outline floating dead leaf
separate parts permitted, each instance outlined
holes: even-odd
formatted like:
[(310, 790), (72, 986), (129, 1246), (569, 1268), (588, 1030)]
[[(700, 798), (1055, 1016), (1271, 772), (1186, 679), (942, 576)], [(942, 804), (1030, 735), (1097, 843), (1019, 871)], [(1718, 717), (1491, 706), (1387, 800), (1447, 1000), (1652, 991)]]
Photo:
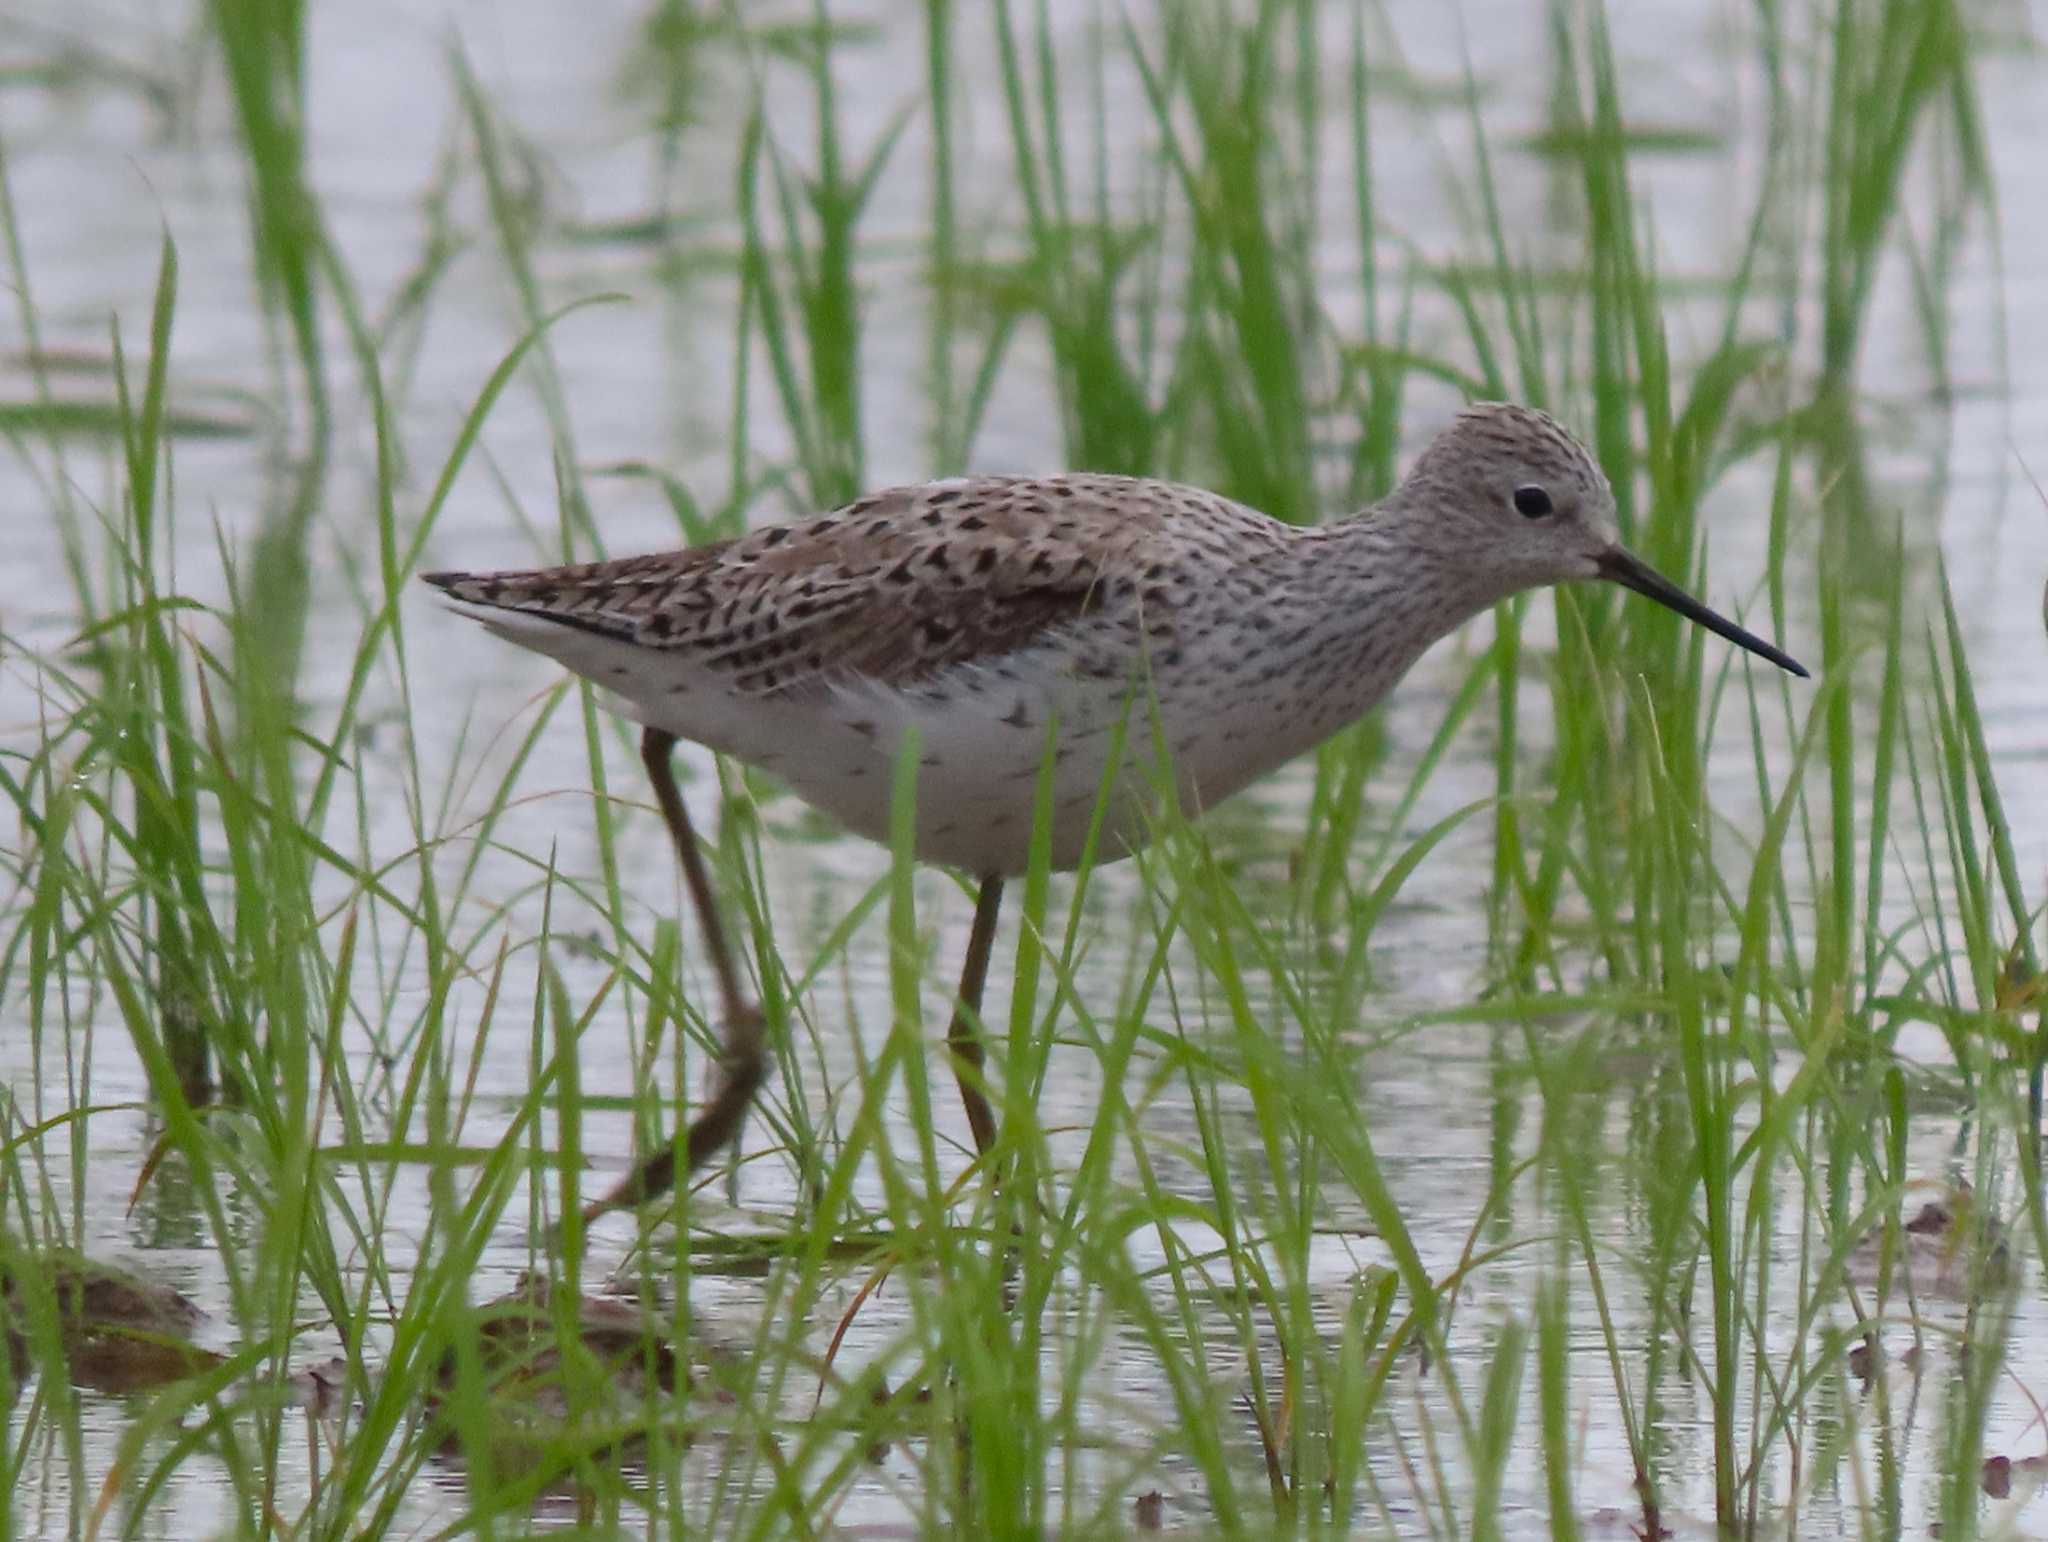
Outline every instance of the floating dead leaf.
[(28, 1371), (36, 1291), (46, 1288), (54, 1305), (59, 1343), (75, 1384), (115, 1396), (145, 1390), (214, 1368), (223, 1357), (191, 1342), (190, 1334), (204, 1321), (204, 1314), (178, 1291), (68, 1250), (18, 1253), (6, 1261), (4, 1279), (0, 1279), (0, 1316), (17, 1377)]
[(114, 1397), (153, 1389), (212, 1369), (221, 1364), (224, 1357), (188, 1342), (138, 1330), (103, 1328), (66, 1340), (65, 1351), (73, 1383)]
[(2020, 1011), (2040, 1003), (2048, 993), (2048, 979), (2033, 967), (2025, 953), (2026, 942), (2015, 943), (2005, 959), (1996, 979), (1994, 1001), (1996, 1008), (2003, 1011)]
[(2009, 1279), (2012, 1265), (2005, 1228), (1996, 1217), (1984, 1213), (1968, 1183), (1928, 1182), (1913, 1185), (1938, 1191), (1922, 1204), (1887, 1243), (1885, 1225), (1873, 1226), (1852, 1248), (1847, 1265), (1850, 1276), (1881, 1288), (1924, 1297), (1966, 1301), (1979, 1291), (1998, 1289)]
[[(499, 1481), (562, 1464), (565, 1454), (623, 1464), (644, 1447), (650, 1408), (688, 1388), (691, 1380), (653, 1316), (639, 1304), (611, 1296), (578, 1296), (572, 1307), (573, 1337), (565, 1341), (555, 1299), (556, 1285), (543, 1276), (529, 1272), (510, 1293), (476, 1310), (474, 1351), (486, 1394), (487, 1457)], [(459, 1354), (453, 1349), (443, 1358), (428, 1402), (442, 1425), (442, 1454), (451, 1459), (465, 1454), (461, 1432), (445, 1416), (444, 1404), (461, 1375)]]
[(2048, 1452), (2033, 1456), (2016, 1460), (2004, 1455), (1996, 1455), (1986, 1459), (1982, 1468), (1981, 1481), (1984, 1493), (1995, 1500), (2010, 1497), (2015, 1476), (2038, 1485), (2048, 1474)]
[(346, 1394), (348, 1365), (342, 1356), (334, 1356), (326, 1361), (300, 1369), (290, 1374), (289, 1383), (295, 1401), (319, 1418), (329, 1417), (340, 1407)]

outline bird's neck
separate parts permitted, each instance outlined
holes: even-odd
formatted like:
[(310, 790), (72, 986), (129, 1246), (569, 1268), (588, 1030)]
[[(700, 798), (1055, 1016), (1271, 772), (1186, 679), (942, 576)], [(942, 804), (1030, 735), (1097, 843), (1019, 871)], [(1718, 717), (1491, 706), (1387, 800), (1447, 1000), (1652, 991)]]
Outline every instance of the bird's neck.
[(1375, 707), (1428, 648), (1501, 597), (1418, 535), (1418, 527), (1383, 507), (1365, 514), (1293, 535), (1262, 559), (1257, 579), (1258, 600), (1247, 592), (1240, 605), (1258, 604), (1268, 618), (1243, 643), (1261, 657), (1261, 668), (1303, 696), (1273, 726), (1276, 755), (1312, 742)]
[(1397, 494), (1365, 512), (1305, 532), (1291, 555), (1304, 591), (1320, 595), (1349, 627), (1374, 632), (1388, 629), (1390, 616), (1402, 619), (1401, 636), (1412, 644), (1412, 658), (1512, 593), (1518, 585), (1444, 541), (1441, 519), (1426, 511), (1410, 511)]

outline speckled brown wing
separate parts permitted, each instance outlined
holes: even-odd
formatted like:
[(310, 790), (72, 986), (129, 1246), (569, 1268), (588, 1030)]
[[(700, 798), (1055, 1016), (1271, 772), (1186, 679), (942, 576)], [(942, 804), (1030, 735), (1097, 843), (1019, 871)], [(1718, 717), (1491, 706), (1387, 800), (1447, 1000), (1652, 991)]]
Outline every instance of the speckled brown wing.
[(478, 575), (426, 575), (457, 600), (534, 615), (674, 655), (724, 676), (743, 694), (799, 693), (850, 680), (907, 686), (969, 661), (994, 660), (1114, 599), (1128, 600), (1144, 581), (1135, 555), (1166, 515), (1163, 507), (1133, 496), (1127, 479), (1081, 476), (1053, 478), (984, 478), (891, 489), (819, 517), (684, 551), (553, 569)]

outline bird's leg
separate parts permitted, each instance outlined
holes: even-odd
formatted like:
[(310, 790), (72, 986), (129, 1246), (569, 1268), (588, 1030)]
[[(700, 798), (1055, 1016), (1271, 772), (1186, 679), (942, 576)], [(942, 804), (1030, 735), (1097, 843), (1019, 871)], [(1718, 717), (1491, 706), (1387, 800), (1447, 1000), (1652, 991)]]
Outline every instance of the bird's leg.
[(961, 1096), (978, 1155), (985, 1156), (993, 1146), (996, 1133), (995, 1120), (980, 1080), (985, 1054), (977, 1026), (988, 965), (1001, 906), (1003, 881), (998, 875), (981, 879), (956, 1005), (948, 1032), (948, 1043)]
[[(766, 1077), (764, 1020), (760, 1007), (743, 989), (725, 935), (712, 887), (672, 772), (671, 753), (677, 741), (673, 734), (650, 727), (642, 733), (642, 758), (674, 846), (720, 992), (725, 1038), (718, 1080), (708, 1101), (686, 1132), (683, 1177), (691, 1173), (736, 1136), (750, 1106)], [(633, 1207), (671, 1190), (678, 1177), (673, 1147), (651, 1156), (613, 1190), (585, 1207), (582, 1218), (587, 1223), (615, 1209)]]

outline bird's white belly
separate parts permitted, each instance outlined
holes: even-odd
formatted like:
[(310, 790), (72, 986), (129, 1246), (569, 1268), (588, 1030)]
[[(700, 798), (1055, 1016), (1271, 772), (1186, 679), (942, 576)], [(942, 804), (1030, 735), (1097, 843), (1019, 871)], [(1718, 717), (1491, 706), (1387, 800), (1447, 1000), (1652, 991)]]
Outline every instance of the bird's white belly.
[[(807, 722), (801, 747), (773, 761), (749, 755), (855, 832), (887, 843), (898, 774), (914, 774), (915, 852), (922, 859), (978, 874), (1017, 873), (1029, 865), (1042, 778), (1050, 774), (1049, 832), (1053, 865), (1068, 868), (1080, 860), (1113, 750), (1129, 692), (1102, 687), (1075, 689), (1073, 683), (1019, 668), (1013, 680), (961, 671), (930, 687), (841, 689)], [(1122, 793), (1108, 803), (1105, 857), (1123, 856), (1137, 811)]]
[[(1266, 722), (1236, 724), (1219, 703), (1159, 696), (1134, 684), (1077, 676), (1064, 649), (1010, 654), (1002, 670), (966, 668), (909, 689), (866, 684), (795, 699), (733, 697), (717, 679), (699, 676), (695, 688), (623, 704), (631, 716), (760, 767), (861, 836), (888, 843), (899, 762), (915, 740), (915, 855), (974, 874), (1015, 874), (1029, 866), (1043, 774), (1050, 772), (1048, 819), (1052, 865), (1064, 869), (1079, 863), (1100, 806), (1097, 859), (1113, 860), (1146, 843), (1160, 802), (1159, 747), (1166, 749), (1174, 793), (1188, 814), (1215, 803), (1273, 764)], [(1116, 780), (1104, 794), (1112, 754), (1119, 756)]]

